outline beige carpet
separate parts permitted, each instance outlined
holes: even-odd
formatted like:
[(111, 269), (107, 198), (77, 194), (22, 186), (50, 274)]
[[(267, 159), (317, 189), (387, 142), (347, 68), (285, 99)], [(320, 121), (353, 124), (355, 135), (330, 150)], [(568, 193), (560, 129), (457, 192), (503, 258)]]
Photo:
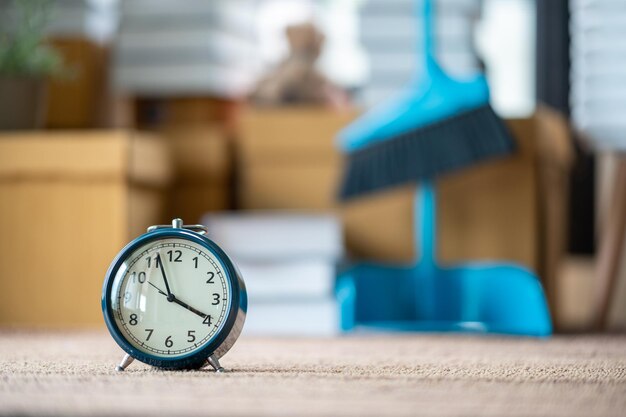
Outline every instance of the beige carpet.
[(178, 415), (293, 416), (373, 416), (408, 415), (457, 416), (461, 415), (520, 416), (552, 415), (563, 416), (626, 416), (626, 337), (559, 337), (548, 340), (451, 336), (366, 336), (324, 340), (258, 339), (242, 338), (221, 363), (232, 371), (222, 375), (205, 371), (183, 372), (159, 371), (136, 362), (123, 374), (112, 370), (122, 354), (106, 333), (26, 333), (0, 332), (0, 415), (122, 416), (127, 415), (172, 416)]

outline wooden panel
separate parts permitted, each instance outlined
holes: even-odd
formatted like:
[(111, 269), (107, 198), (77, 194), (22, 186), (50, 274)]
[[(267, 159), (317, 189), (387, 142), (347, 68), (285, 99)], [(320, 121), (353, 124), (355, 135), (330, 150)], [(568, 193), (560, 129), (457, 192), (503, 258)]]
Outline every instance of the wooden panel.
[(187, 223), (199, 223), (203, 215), (209, 212), (228, 210), (231, 199), (230, 190), (222, 185), (209, 183), (205, 184), (179, 184), (174, 188), (170, 192), (168, 212), (170, 218), (180, 217)]
[(220, 129), (210, 125), (196, 125), (192, 126), (170, 126), (161, 130), (162, 135), (167, 138), (176, 177), (178, 182), (191, 183), (224, 183), (229, 180), (233, 166), (233, 159), (232, 143), (223, 133)]
[(226, 124), (234, 124), (241, 106), (240, 102), (235, 100), (212, 97), (175, 97), (163, 100), (165, 124), (179, 126), (194, 124), (205, 124), (208, 122), (220, 121)]
[(51, 45), (60, 52), (71, 73), (65, 77), (59, 77), (50, 81), (48, 87), (48, 107), (46, 124), (47, 128), (59, 128), (63, 129), (74, 128), (88, 128), (103, 127), (107, 103), (107, 85), (108, 51), (106, 47), (84, 38), (76, 37), (70, 37), (62, 38), (58, 37), (50, 40)]

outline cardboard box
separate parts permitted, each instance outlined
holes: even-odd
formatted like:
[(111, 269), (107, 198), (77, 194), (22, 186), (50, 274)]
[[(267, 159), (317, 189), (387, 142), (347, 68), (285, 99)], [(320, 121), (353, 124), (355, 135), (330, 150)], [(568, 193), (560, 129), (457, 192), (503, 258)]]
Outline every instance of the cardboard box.
[(335, 145), (335, 137), (339, 131), (357, 117), (358, 113), (354, 111), (333, 111), (321, 108), (309, 107), (291, 107), (285, 108), (250, 109), (243, 113), (238, 141), (238, 149), (242, 163), (246, 168), (251, 165), (282, 163), (303, 164), (309, 163), (314, 164), (320, 163), (338, 165), (342, 158)]
[(339, 130), (352, 121), (358, 114), (353, 111), (341, 112), (309, 107), (292, 107), (288, 108), (249, 109), (243, 114), (237, 150), (240, 165), (239, 196), (242, 208), (249, 209), (331, 210), (336, 206), (335, 199), (342, 158), (334, 143), (335, 137)]
[(274, 209), (285, 210), (326, 211), (333, 209), (336, 204), (336, 187), (340, 173), (340, 165), (336, 164), (319, 162), (320, 163), (252, 164), (243, 166), (239, 188), (242, 207), (246, 209)]
[(168, 195), (168, 212), (170, 218), (182, 218), (187, 224), (200, 223), (204, 214), (212, 212), (228, 210), (231, 206), (231, 194), (229, 189), (222, 185), (217, 184), (181, 183), (179, 182), (170, 189)]
[(233, 194), (231, 188), (233, 176), (234, 157), (233, 142), (225, 135), (223, 130), (214, 125), (202, 124), (193, 124), (177, 126), (173, 125), (164, 127), (161, 132), (167, 139), (171, 151), (174, 174), (174, 180), (168, 194), (168, 212), (172, 218), (179, 217), (189, 223), (199, 222), (203, 215), (208, 212), (227, 210), (232, 207)]
[(165, 137), (171, 150), (174, 175), (177, 180), (186, 183), (225, 183), (230, 180), (233, 168), (233, 157), (232, 142), (224, 135), (222, 130), (213, 125), (198, 125), (168, 126), (158, 130), (161, 135)]
[[(517, 155), (483, 163), (458, 173), (442, 176), (435, 182), (437, 193), (437, 255), (441, 263), (475, 260), (507, 259), (532, 267), (537, 267), (537, 255), (534, 243), (538, 241), (537, 197), (535, 191), (536, 176), (529, 147), (530, 137), (521, 131), (531, 128), (532, 120), (509, 121), (511, 129), (517, 137), (522, 137)], [(350, 201), (342, 206), (342, 212), (346, 221), (347, 243), (355, 257), (385, 262), (408, 263), (420, 257), (420, 249), (414, 233), (414, 203), (417, 185), (408, 185)]]
[[(436, 182), (438, 194), (437, 231), (437, 255), (442, 263), (488, 260), (514, 261), (538, 272), (544, 278), (549, 298), (554, 299), (554, 277), (564, 245), (567, 191), (567, 174), (571, 156), (568, 127), (562, 117), (541, 107), (532, 118), (508, 120), (508, 125), (518, 141), (519, 151), (513, 156), (491, 161), (441, 177)], [(416, 187), (410, 185), (371, 195), (339, 206), (334, 199), (341, 170), (341, 158), (335, 149), (334, 140), (337, 131), (348, 123), (351, 117), (338, 116), (323, 110), (300, 109), (296, 110), (262, 110), (244, 115), (241, 142), (241, 159), (245, 161), (241, 182), (242, 200), (246, 209), (339, 210), (343, 218), (347, 248), (354, 258), (374, 261), (404, 263), (412, 262), (420, 255), (415, 243), (413, 203)]]
[(240, 108), (242, 103), (236, 100), (214, 97), (203, 97), (179, 97), (169, 98), (163, 101), (165, 123), (169, 125), (175, 125), (179, 126), (193, 124), (205, 124), (209, 122), (220, 124), (227, 130), (235, 126), (237, 122)]
[(221, 127), (228, 136), (232, 136), (239, 122), (240, 111), (242, 104), (240, 100), (229, 99), (207, 96), (198, 96), (164, 97), (160, 98), (140, 95), (133, 98), (131, 105), (135, 126), (148, 129), (164, 126), (179, 127), (202, 125), (209, 125)]
[(126, 132), (67, 131), (51, 133), (0, 134), (0, 277), (0, 326), (54, 327), (99, 326), (103, 324), (99, 301), (105, 273), (114, 256), (133, 238), (145, 232), (147, 226), (169, 221), (164, 215), (165, 200), (163, 191), (170, 181), (171, 172), (167, 147), (160, 138)]

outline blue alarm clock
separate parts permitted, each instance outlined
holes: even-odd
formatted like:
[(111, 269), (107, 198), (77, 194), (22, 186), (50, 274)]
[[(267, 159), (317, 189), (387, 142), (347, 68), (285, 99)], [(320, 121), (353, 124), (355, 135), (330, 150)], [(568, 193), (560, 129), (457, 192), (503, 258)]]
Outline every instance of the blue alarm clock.
[(182, 219), (174, 219), (171, 225), (158, 225), (149, 227), (147, 232), (129, 243), (114, 259), (106, 274), (102, 296), (102, 310), (108, 330), (116, 342), (127, 353), (116, 369), (121, 372), (135, 359), (150, 365), (167, 369), (196, 369), (210, 364), (218, 373), (224, 371), (218, 360), (233, 346), (241, 332), (246, 318), (247, 300), (245, 284), (236, 266), (221, 248), (205, 236), (206, 228), (201, 225), (183, 225)]

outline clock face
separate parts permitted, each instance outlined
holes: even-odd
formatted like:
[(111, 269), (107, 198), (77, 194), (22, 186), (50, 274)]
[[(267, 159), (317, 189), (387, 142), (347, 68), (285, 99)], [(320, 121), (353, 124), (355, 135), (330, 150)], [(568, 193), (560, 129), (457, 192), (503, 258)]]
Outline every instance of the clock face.
[(214, 339), (226, 321), (231, 301), (231, 291), (224, 265), (213, 253), (203, 246), (192, 241), (179, 238), (165, 238), (147, 243), (130, 254), (123, 262), (115, 275), (110, 298), (115, 323), (123, 337), (135, 348), (150, 355), (165, 358), (172, 358), (192, 354)]

